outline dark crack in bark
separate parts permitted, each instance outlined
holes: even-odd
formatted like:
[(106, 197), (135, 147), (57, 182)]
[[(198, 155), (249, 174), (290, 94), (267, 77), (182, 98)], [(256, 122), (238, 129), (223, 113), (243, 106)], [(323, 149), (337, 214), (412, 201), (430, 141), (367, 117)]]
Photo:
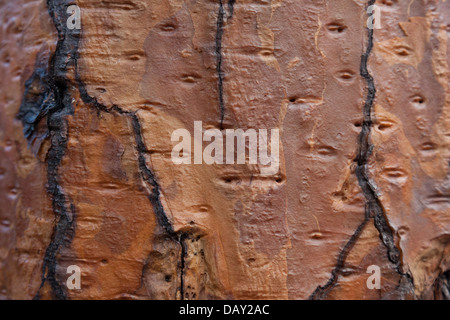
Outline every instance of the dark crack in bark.
[[(161, 199), (161, 188), (157, 178), (152, 169), (147, 166), (145, 155), (150, 153), (144, 142), (142, 131), (142, 126), (136, 112), (126, 111), (116, 105), (108, 107), (98, 102), (95, 97), (90, 96), (84, 84), (78, 71), (78, 63), (76, 62), (75, 72), (77, 85), (82, 101), (86, 104), (94, 108), (99, 113), (103, 112), (110, 113), (114, 113), (128, 117), (131, 122), (135, 136), (136, 150), (138, 154), (138, 165), (141, 176), (143, 180), (150, 189), (150, 193), (148, 197), (156, 217), (160, 230), (157, 230), (155, 236), (158, 240), (158, 247), (164, 248), (170, 251), (170, 247), (163, 244), (168, 241), (179, 246), (182, 252), (180, 258), (177, 268), (180, 268), (180, 288), (179, 288), (181, 299), (183, 299), (184, 293), (184, 280), (185, 258), (187, 254), (187, 247), (184, 241), (190, 236), (183, 232), (175, 232), (173, 226), (164, 209)], [(144, 263), (142, 274), (144, 277), (144, 270), (153, 262), (149, 260), (154, 252), (152, 252)]]
[[(45, 254), (42, 270), (42, 279), (40, 288), (34, 299), (40, 299), (40, 290), (47, 280), (50, 284), (54, 295), (56, 299), (68, 299), (65, 287), (58, 283), (56, 276), (57, 260), (57, 253), (66, 240), (70, 243), (73, 233), (75, 213), (75, 207), (71, 202), (70, 209), (65, 208), (69, 198), (64, 192), (60, 184), (58, 170), (66, 151), (69, 131), (66, 116), (73, 113), (72, 101), (73, 93), (70, 88), (77, 87), (79, 93), (83, 102), (99, 112), (115, 113), (127, 116), (132, 122), (138, 155), (138, 165), (143, 180), (151, 189), (149, 198), (158, 221), (158, 225), (162, 230), (157, 232), (160, 238), (173, 242), (184, 248), (183, 241), (187, 236), (182, 233), (176, 234), (164, 210), (160, 197), (160, 186), (153, 172), (146, 164), (145, 155), (148, 151), (145, 146), (138, 116), (134, 112), (126, 111), (115, 105), (109, 108), (99, 102), (93, 97), (89, 95), (78, 72), (78, 46), (81, 34), (80, 30), (70, 30), (65, 27), (66, 17), (66, 7), (74, 2), (65, 0), (62, 4), (55, 0), (47, 0), (48, 11), (57, 31), (58, 39), (56, 49), (49, 62), (42, 62), (37, 58), (35, 70), (31, 77), (26, 82), (23, 100), (18, 115), (23, 124), (24, 134), (30, 145), (39, 140), (50, 139), (51, 145), (47, 155), (48, 184), (47, 189), (51, 196), (53, 209), (57, 220), (50, 243)], [(38, 127), (45, 118), (47, 122), (47, 134), (38, 134)], [(184, 259), (180, 263), (184, 269)], [(182, 258), (186, 255), (185, 249)]]
[[(219, 0), (219, 8), (217, 16), (217, 24), (215, 41), (216, 61), (216, 69), (218, 77), (218, 91), (219, 101), (220, 123), (220, 129), (223, 130), (224, 129), (223, 125), (226, 109), (225, 105), (224, 92), (224, 82), (223, 61), (222, 44), (226, 14), (224, 9), (223, 0)], [(235, 0), (228, 0), (228, 18), (230, 19), (233, 17)]]
[[(380, 235), (380, 238), (387, 249), (388, 258), (394, 265), (396, 270), (402, 277), (400, 283), (399, 288), (403, 290), (410, 290), (413, 286), (412, 279), (409, 275), (402, 272), (401, 267), (401, 256), (400, 251), (395, 244), (394, 233), (388, 222), (384, 212), (383, 207), (378, 197), (376, 187), (369, 177), (368, 163), (374, 146), (370, 142), (370, 137), (372, 126), (372, 111), (376, 95), (376, 90), (373, 78), (368, 69), (368, 60), (373, 48), (373, 29), (367, 27), (368, 35), (368, 44), (365, 53), (361, 56), (360, 75), (367, 81), (367, 95), (363, 110), (363, 118), (362, 129), (358, 139), (358, 151), (355, 159), (356, 165), (355, 173), (363, 193), (366, 200), (365, 217), (364, 221), (360, 224), (350, 240), (348, 241), (339, 255), (336, 267), (332, 272), (331, 279), (323, 286), (318, 286), (309, 299), (317, 300), (324, 299), (327, 295), (330, 289), (336, 284), (339, 275), (342, 271), (346, 258), (354, 244), (361, 234), (364, 227), (372, 217), (374, 220), (374, 224)], [(376, 0), (369, 0), (366, 8), (374, 4)]]
[[(174, 230), (173, 226), (164, 209), (161, 199), (161, 188), (156, 176), (152, 170), (147, 165), (145, 155), (149, 153), (146, 147), (142, 133), (142, 127), (139, 118), (135, 112), (123, 110), (119, 106), (115, 105), (108, 107), (98, 102), (96, 98), (89, 95), (87, 90), (81, 78), (77, 67), (76, 77), (79, 90), (83, 102), (97, 110), (98, 113), (104, 112), (109, 113), (114, 113), (128, 117), (133, 128), (135, 140), (135, 146), (138, 156), (138, 166), (141, 177), (150, 190), (148, 197), (151, 204), (157, 220), (158, 226), (161, 230), (157, 230), (155, 235), (158, 240), (158, 247), (163, 248), (170, 251), (172, 246), (163, 244), (166, 242), (170, 242), (181, 247), (181, 251), (183, 252), (184, 245), (182, 241), (185, 238), (183, 233), (177, 234)], [(180, 287), (181, 297), (183, 294), (183, 282), (184, 260), (179, 263), (181, 267), (180, 274)], [(145, 270), (152, 263), (151, 258), (154, 253), (153, 250), (144, 263), (142, 274), (143, 278), (145, 274)], [(184, 253), (180, 257), (184, 259)], [(141, 277), (141, 283), (143, 282)]]
[(442, 273), (436, 280), (434, 285), (435, 291), (434, 298), (437, 300), (450, 300), (450, 270), (446, 270), (448, 271)]
[(234, 9), (235, 0), (228, 0), (228, 5), (229, 17), (231, 18), (233, 17)]
[[(372, 126), (372, 110), (376, 94), (376, 90), (373, 78), (368, 70), (368, 59), (373, 47), (373, 29), (368, 28), (368, 46), (366, 52), (361, 58), (361, 63), (360, 74), (367, 82), (368, 91), (366, 101), (363, 110), (363, 117), (362, 130), (359, 136), (359, 148), (357, 156), (355, 160), (357, 164), (356, 171), (356, 175), (361, 188), (365, 197), (370, 210), (373, 215), (376, 228), (378, 229), (381, 239), (388, 250), (388, 257), (391, 262), (398, 266), (400, 262), (400, 253), (395, 244), (393, 231), (390, 227), (385, 216), (382, 205), (378, 197), (376, 188), (370, 180), (369, 175), (368, 162), (372, 152), (373, 146), (370, 142), (370, 137)], [(370, 0), (368, 6), (373, 5), (376, 0)]]
[(354, 246), (354, 245), (359, 238), (362, 232), (370, 219), (370, 212), (367, 206), (365, 212), (365, 217), (364, 221), (360, 224), (350, 239), (345, 245), (339, 255), (335, 268), (332, 270), (330, 279), (328, 281), (324, 286), (318, 286), (309, 298), (311, 300), (321, 300), (325, 298), (331, 288), (337, 283), (339, 275), (341, 274), (345, 264), (346, 259), (348, 255)]
[(225, 113), (224, 92), (224, 74), (222, 68), (223, 61), (222, 50), (222, 43), (224, 28), (224, 19), (225, 13), (222, 0), (219, 0), (219, 8), (217, 18), (217, 26), (215, 42), (216, 52), (216, 69), (218, 77), (218, 90), (219, 100), (220, 122), (220, 129), (223, 130), (223, 124)]
[[(64, 288), (56, 278), (57, 255), (62, 245), (66, 242), (70, 243), (73, 233), (75, 214), (75, 207), (65, 194), (60, 182), (59, 169), (67, 147), (69, 129), (66, 117), (73, 113), (70, 76), (73, 71), (74, 61), (78, 47), (79, 34), (78, 30), (69, 30), (64, 27), (66, 19), (65, 5), (58, 4), (53, 0), (47, 0), (47, 7), (57, 32), (58, 38), (55, 52), (48, 62), (40, 61), (38, 56), (35, 71), (25, 84), (25, 91), (19, 111), (18, 118), (22, 121), (24, 129), (24, 135), (28, 140), (29, 144), (40, 143), (45, 139), (49, 138), (50, 144), (46, 159), (47, 165), (47, 191), (51, 197), (52, 205), (56, 220), (51, 240), (46, 250), (42, 267), (42, 278), (40, 287), (34, 298), (40, 299), (40, 291), (46, 281), (50, 283), (54, 297), (62, 300), (68, 298)], [(46, 120), (45, 134), (38, 135), (39, 128), (43, 126), (42, 120)], [(65, 206), (70, 202), (69, 209)]]
[[(393, 263), (397, 272), (401, 277), (400, 289), (407, 291), (413, 289), (413, 278), (408, 274), (403, 272), (401, 262), (401, 251), (396, 247), (394, 236), (394, 232), (389, 223), (380, 200), (377, 193), (376, 186), (370, 180), (369, 175), (368, 162), (374, 146), (370, 143), (370, 136), (373, 123), (372, 120), (372, 113), (376, 92), (374, 80), (368, 69), (368, 60), (373, 47), (373, 38), (374, 30), (367, 27), (368, 35), (368, 45), (365, 53), (361, 58), (360, 74), (367, 82), (368, 91), (366, 100), (363, 111), (363, 117), (362, 130), (359, 137), (359, 148), (357, 156), (355, 160), (357, 162), (356, 173), (360, 186), (366, 199), (366, 202), (374, 219), (374, 224), (387, 251), (387, 255), (390, 262)], [(373, 5), (376, 0), (369, 0), (367, 7)]]
[(159, 225), (163, 228), (168, 235), (175, 237), (176, 235), (172, 225), (164, 210), (160, 197), (160, 186), (152, 170), (148, 168), (146, 164), (145, 155), (148, 151), (144, 143), (142, 135), (141, 125), (139, 119), (136, 114), (131, 114), (132, 123), (135, 135), (136, 143), (136, 148), (139, 154), (138, 158), (139, 166), (143, 180), (150, 186), (152, 191), (149, 196), (149, 199), (152, 205), (158, 220)]
[(180, 234), (179, 241), (179, 242), (181, 246), (180, 265), (180, 300), (184, 300), (185, 298), (185, 288), (184, 290), (185, 285), (184, 281), (186, 265), (185, 261), (188, 253), (188, 247), (187, 249), (186, 238), (189, 237), (185, 234)]

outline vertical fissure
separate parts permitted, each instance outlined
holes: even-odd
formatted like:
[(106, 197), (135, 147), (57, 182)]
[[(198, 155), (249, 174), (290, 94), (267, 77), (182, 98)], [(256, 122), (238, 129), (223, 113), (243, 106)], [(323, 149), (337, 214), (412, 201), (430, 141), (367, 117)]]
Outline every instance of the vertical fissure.
[(76, 79), (81, 98), (83, 102), (97, 110), (98, 112), (115, 113), (126, 116), (131, 120), (131, 124), (133, 128), (135, 140), (135, 146), (138, 156), (138, 165), (141, 176), (143, 180), (149, 187), (150, 191), (148, 197), (151, 204), (157, 220), (158, 226), (161, 229), (157, 231), (157, 238), (165, 240), (162, 241), (170, 241), (178, 244), (181, 252), (179, 264), (180, 274), (180, 299), (184, 298), (184, 284), (185, 258), (187, 254), (187, 248), (185, 244), (185, 239), (189, 236), (183, 232), (176, 232), (171, 222), (164, 209), (161, 199), (161, 187), (155, 174), (152, 169), (147, 166), (145, 155), (149, 153), (144, 141), (142, 133), (142, 127), (138, 115), (134, 112), (124, 110), (115, 104), (109, 108), (98, 102), (96, 98), (89, 95), (78, 71), (78, 63), (75, 68), (76, 72)]
[[(376, 187), (369, 177), (370, 175), (368, 167), (368, 163), (374, 146), (370, 143), (370, 136), (373, 124), (372, 117), (373, 107), (376, 95), (376, 90), (374, 80), (368, 69), (368, 60), (373, 48), (373, 41), (374, 29), (367, 27), (368, 35), (368, 45), (366, 51), (361, 58), (360, 75), (367, 81), (367, 96), (363, 110), (363, 120), (361, 132), (359, 136), (358, 151), (357, 156), (355, 160), (357, 164), (355, 172), (357, 177), (371, 215), (374, 219), (374, 224), (379, 233), (384, 246), (387, 248), (388, 258), (395, 266), (397, 273), (410, 279), (409, 275), (403, 273), (401, 269), (401, 258), (400, 251), (395, 244), (394, 233), (389, 223), (380, 200), (378, 197)], [(374, 4), (376, 0), (369, 0), (367, 7)]]
[[(73, 109), (70, 88), (70, 68), (73, 64), (78, 46), (78, 38), (79, 34), (77, 30), (67, 31), (64, 27), (64, 11), (59, 4), (52, 0), (47, 0), (47, 9), (57, 31), (57, 42), (55, 51), (48, 61), (40, 61), (41, 57), (37, 57), (35, 70), (30, 78), (26, 81), (24, 94), (17, 118), (23, 122), (24, 134), (30, 145), (42, 143), (42, 140), (49, 138), (50, 144), (46, 159), (47, 165), (47, 192), (50, 196), (52, 203), (52, 208), (56, 219), (50, 242), (44, 254), (40, 287), (34, 298), (39, 300), (41, 290), (48, 280), (55, 298), (62, 300), (67, 298), (64, 288), (59, 283), (56, 276), (57, 260), (57, 254), (65, 241), (72, 241), (70, 232), (73, 228), (75, 216), (75, 207), (64, 191), (60, 183), (59, 168), (66, 153), (69, 130), (66, 117), (73, 113)], [(46, 120), (46, 131), (44, 135), (38, 133), (38, 126), (42, 120)], [(71, 202), (69, 208), (65, 207), (67, 202)]]
[[(78, 86), (83, 102), (95, 108), (98, 112), (115, 113), (126, 116), (131, 120), (131, 124), (133, 128), (135, 140), (135, 146), (138, 156), (138, 166), (141, 177), (145, 184), (149, 186), (150, 191), (148, 197), (156, 217), (158, 227), (160, 228), (157, 232), (157, 238), (177, 243), (181, 247), (180, 266), (180, 294), (182, 300), (184, 295), (184, 270), (185, 266), (184, 259), (187, 254), (184, 243), (184, 233), (180, 232), (175, 232), (173, 226), (168, 217), (161, 201), (161, 187), (153, 171), (147, 165), (145, 156), (148, 152), (142, 133), (142, 127), (139, 118), (135, 112), (126, 111), (114, 104), (110, 109), (97, 101), (97, 99), (89, 95), (77, 71), (77, 78)], [(145, 268), (149, 261), (143, 264)]]
[[(343, 248), (338, 257), (337, 263), (331, 274), (330, 280), (323, 286), (318, 286), (310, 297), (313, 300), (325, 298), (330, 290), (336, 283), (345, 263), (346, 258), (361, 234), (364, 228), (372, 217), (374, 220), (374, 224), (379, 233), (382, 242), (387, 249), (388, 258), (395, 266), (396, 270), (401, 276), (407, 280), (406, 283), (412, 284), (412, 279), (408, 274), (404, 274), (401, 269), (400, 254), (400, 250), (396, 247), (394, 237), (393, 231), (389, 224), (384, 212), (382, 205), (377, 195), (377, 191), (374, 183), (370, 181), (369, 174), (368, 163), (374, 146), (370, 142), (370, 136), (373, 123), (372, 120), (372, 112), (376, 94), (376, 89), (374, 79), (368, 69), (368, 60), (373, 48), (373, 41), (374, 29), (367, 27), (368, 37), (368, 42), (366, 50), (361, 57), (360, 72), (361, 77), (367, 82), (367, 96), (363, 108), (363, 119), (362, 128), (358, 138), (358, 148), (357, 155), (355, 159), (356, 164), (355, 173), (366, 201), (364, 221), (358, 227), (350, 239)], [(369, 0), (366, 8), (374, 4), (376, 0)]]
[[(101, 112), (115, 112), (121, 115), (126, 115), (132, 122), (138, 155), (138, 166), (143, 180), (151, 189), (148, 197), (156, 215), (158, 224), (165, 236), (164, 238), (177, 243), (181, 246), (182, 256), (181, 266), (184, 274), (184, 257), (187, 253), (183, 243), (185, 235), (181, 233), (177, 234), (165, 212), (160, 198), (161, 192), (160, 186), (152, 170), (147, 166), (145, 156), (148, 151), (144, 144), (141, 125), (138, 117), (135, 113), (123, 110), (116, 105), (108, 108), (89, 95), (78, 72), (78, 47), (81, 31), (65, 28), (65, 15), (66, 3), (60, 4), (53, 0), (47, 0), (48, 11), (57, 31), (58, 38), (55, 51), (46, 66), (41, 66), (42, 62), (37, 60), (34, 74), (26, 81), (24, 97), (17, 117), (23, 122), (24, 134), (30, 145), (37, 140), (49, 138), (51, 145), (47, 155), (47, 191), (51, 195), (52, 205), (56, 220), (52, 236), (45, 253), (42, 269), (42, 277), (40, 287), (34, 298), (39, 299), (41, 290), (47, 280), (50, 284), (54, 295), (56, 299), (67, 299), (67, 295), (63, 286), (58, 283), (56, 275), (57, 263), (57, 255), (64, 242), (70, 238), (69, 232), (73, 227), (75, 215), (75, 206), (71, 203), (69, 209), (65, 207), (69, 197), (65, 194), (60, 183), (59, 168), (66, 153), (69, 129), (66, 116), (73, 113), (71, 87), (77, 87), (78, 91), (83, 102)], [(47, 118), (47, 134), (43, 136), (37, 136), (37, 125)]]
[(222, 0), (219, 0), (219, 8), (217, 18), (217, 26), (215, 42), (216, 50), (216, 69), (218, 77), (218, 95), (219, 101), (220, 123), (220, 129), (223, 130), (223, 123), (225, 115), (224, 88), (223, 89), (224, 83), (224, 76), (222, 68), (223, 59), (222, 54), (222, 43), (224, 28), (224, 16), (225, 14)]
[(235, 0), (228, 0), (228, 5), (229, 17), (232, 18), (234, 13), (234, 8)]
[(184, 286), (185, 288), (185, 276), (186, 262), (185, 260), (188, 253), (188, 251), (186, 241), (187, 235), (185, 234), (180, 234), (179, 238), (179, 242), (181, 246), (180, 263), (180, 300), (185, 300), (185, 291)]

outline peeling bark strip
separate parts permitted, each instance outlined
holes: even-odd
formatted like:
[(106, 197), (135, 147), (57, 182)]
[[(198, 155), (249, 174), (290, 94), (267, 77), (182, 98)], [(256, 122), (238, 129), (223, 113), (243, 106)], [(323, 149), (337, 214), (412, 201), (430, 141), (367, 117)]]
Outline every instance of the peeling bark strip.
[[(58, 34), (56, 50), (49, 62), (47, 67), (38, 67), (25, 85), (25, 93), (19, 111), (18, 118), (22, 121), (24, 128), (24, 135), (28, 140), (30, 145), (34, 143), (40, 143), (49, 136), (51, 146), (47, 155), (47, 191), (51, 197), (53, 210), (57, 221), (55, 225), (50, 243), (46, 250), (42, 267), (42, 279), (39, 291), (35, 294), (35, 299), (39, 299), (40, 291), (47, 280), (50, 284), (56, 299), (67, 299), (64, 288), (56, 279), (57, 254), (65, 241), (70, 241), (70, 235), (74, 225), (75, 207), (71, 204), (69, 210), (66, 206), (67, 197), (60, 184), (58, 170), (66, 151), (69, 131), (66, 116), (73, 113), (72, 100), (70, 92), (70, 68), (73, 67), (78, 47), (79, 34), (77, 30), (69, 30), (65, 27), (65, 5), (58, 4), (52, 0), (47, 0), (47, 7)], [(37, 127), (46, 118), (46, 133), (38, 138)]]
[[(408, 282), (412, 283), (410, 276), (403, 273), (401, 269), (400, 252), (395, 244), (393, 232), (387, 220), (381, 203), (377, 195), (376, 188), (369, 178), (369, 171), (367, 166), (373, 147), (370, 143), (370, 137), (372, 126), (372, 110), (376, 94), (376, 90), (373, 77), (368, 70), (368, 60), (373, 47), (373, 29), (367, 27), (368, 35), (368, 44), (365, 53), (361, 56), (360, 75), (366, 80), (368, 93), (366, 99), (363, 109), (363, 114), (364, 118), (361, 132), (358, 139), (358, 151), (355, 161), (357, 164), (355, 173), (366, 200), (365, 217), (364, 221), (359, 225), (355, 232), (339, 254), (338, 260), (335, 268), (332, 272), (329, 280), (323, 287), (319, 285), (310, 297), (313, 300), (319, 300), (325, 298), (331, 288), (336, 284), (339, 275), (342, 271), (347, 257), (350, 251), (360, 236), (365, 226), (370, 219), (374, 217), (374, 223), (380, 235), (380, 237), (388, 252), (388, 258), (395, 266), (396, 270), (402, 277), (406, 277)], [(376, 0), (369, 0), (367, 6), (368, 7), (374, 4)]]

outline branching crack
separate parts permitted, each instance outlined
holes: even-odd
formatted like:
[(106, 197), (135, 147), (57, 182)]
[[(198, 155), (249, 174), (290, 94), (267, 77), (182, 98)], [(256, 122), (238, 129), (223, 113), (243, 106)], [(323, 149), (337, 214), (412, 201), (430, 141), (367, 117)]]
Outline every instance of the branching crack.
[[(382, 206), (373, 183), (369, 178), (368, 162), (372, 152), (373, 146), (370, 142), (370, 137), (372, 126), (372, 111), (376, 95), (376, 90), (373, 77), (368, 70), (368, 60), (373, 47), (373, 29), (367, 27), (368, 35), (368, 44), (365, 52), (361, 58), (360, 73), (367, 83), (367, 96), (363, 110), (363, 120), (362, 129), (358, 139), (358, 151), (355, 161), (357, 165), (355, 171), (359, 184), (366, 200), (365, 219), (358, 227), (339, 255), (337, 264), (328, 282), (323, 287), (319, 285), (309, 299), (321, 299), (325, 298), (331, 288), (336, 284), (338, 276), (342, 271), (347, 255), (361, 234), (364, 227), (370, 218), (374, 218), (374, 223), (380, 235), (381, 240), (387, 249), (389, 260), (394, 264), (397, 271), (405, 281), (400, 281), (404, 284), (412, 286), (412, 279), (410, 275), (402, 272), (401, 267), (400, 250), (396, 247), (392, 228), (390, 227)], [(367, 6), (368, 7), (374, 4), (376, 0), (369, 0)]]
[[(55, 298), (62, 300), (67, 298), (65, 291), (56, 278), (57, 254), (65, 241), (70, 242), (75, 218), (75, 206), (71, 203), (70, 208), (66, 208), (66, 202), (70, 202), (60, 183), (59, 168), (66, 151), (69, 131), (66, 116), (73, 113), (72, 100), (70, 90), (71, 85), (70, 75), (74, 57), (78, 48), (78, 34), (77, 30), (70, 31), (63, 27), (65, 22), (63, 8), (53, 0), (47, 0), (47, 7), (58, 34), (58, 39), (55, 52), (48, 62), (44, 62), (37, 58), (35, 71), (25, 84), (25, 91), (17, 117), (22, 121), (24, 128), (24, 135), (28, 140), (29, 144), (40, 143), (46, 138), (50, 138), (50, 148), (47, 154), (47, 191), (51, 197), (52, 205), (56, 220), (51, 240), (46, 250), (42, 267), (42, 278), (40, 287), (34, 298), (39, 299), (41, 289), (47, 280), (50, 284)], [(39, 134), (38, 125), (46, 119), (45, 135)]]
[(130, 119), (133, 128), (138, 156), (138, 164), (140, 173), (143, 180), (150, 188), (149, 200), (152, 206), (157, 219), (158, 226), (162, 229), (164, 236), (160, 237), (168, 241), (175, 242), (181, 247), (180, 268), (180, 295), (182, 300), (184, 296), (184, 284), (185, 262), (185, 258), (187, 254), (187, 247), (184, 240), (189, 236), (184, 232), (175, 232), (173, 226), (164, 209), (161, 199), (161, 187), (152, 169), (147, 166), (145, 155), (149, 153), (144, 141), (142, 133), (142, 126), (136, 112), (124, 110), (115, 104), (110, 108), (98, 102), (96, 98), (89, 95), (78, 71), (78, 64), (76, 64), (76, 79), (78, 88), (83, 102), (99, 111), (97, 112), (115, 113), (126, 116)]
[[(85, 86), (78, 72), (78, 68), (76, 68), (76, 75), (79, 91), (83, 102), (95, 108), (98, 112), (115, 113), (126, 116), (130, 119), (133, 128), (138, 156), (138, 165), (141, 176), (144, 182), (149, 186), (150, 190), (148, 197), (156, 217), (159, 226), (163, 231), (164, 235), (162, 238), (166, 241), (176, 242), (181, 247), (180, 276), (180, 294), (182, 300), (184, 293), (184, 271), (185, 265), (184, 260), (187, 253), (184, 242), (186, 235), (182, 232), (176, 233), (164, 209), (161, 199), (161, 187), (153, 171), (147, 165), (145, 155), (149, 152), (144, 142), (142, 131), (142, 127), (139, 118), (135, 112), (127, 111), (122, 109), (118, 106), (114, 105), (110, 108), (98, 102), (97, 99), (89, 95)], [(146, 264), (145, 262), (144, 269)]]
[[(184, 259), (187, 253), (184, 241), (187, 236), (182, 232), (176, 233), (164, 210), (160, 197), (161, 189), (156, 177), (151, 169), (147, 166), (145, 156), (148, 151), (143, 140), (141, 124), (136, 113), (124, 110), (115, 104), (109, 108), (99, 102), (93, 97), (89, 95), (85, 86), (82, 81), (78, 71), (78, 46), (81, 34), (79, 30), (68, 30), (65, 26), (65, 13), (67, 1), (61, 4), (54, 0), (47, 0), (47, 7), (57, 31), (58, 37), (56, 49), (47, 66), (41, 66), (42, 62), (37, 60), (35, 71), (25, 85), (25, 91), (18, 117), (23, 123), (25, 136), (31, 144), (38, 140), (43, 140), (50, 136), (51, 147), (47, 155), (47, 163), (48, 191), (51, 196), (53, 208), (57, 221), (54, 228), (52, 238), (45, 254), (42, 270), (42, 279), (40, 288), (34, 299), (40, 299), (40, 290), (48, 280), (56, 299), (67, 299), (67, 295), (63, 286), (59, 284), (56, 278), (57, 255), (61, 246), (66, 240), (71, 240), (69, 231), (73, 228), (75, 216), (75, 207), (72, 203), (69, 209), (66, 208), (67, 197), (64, 193), (59, 181), (58, 169), (66, 152), (68, 139), (68, 126), (66, 116), (73, 113), (71, 87), (77, 87), (82, 101), (99, 112), (114, 113), (127, 116), (131, 121), (133, 127), (138, 155), (138, 165), (143, 180), (150, 188), (149, 200), (154, 210), (159, 225), (165, 233), (165, 240), (177, 242), (181, 247), (181, 292), (183, 297)], [(47, 134), (38, 136), (38, 126), (45, 117), (47, 121)]]

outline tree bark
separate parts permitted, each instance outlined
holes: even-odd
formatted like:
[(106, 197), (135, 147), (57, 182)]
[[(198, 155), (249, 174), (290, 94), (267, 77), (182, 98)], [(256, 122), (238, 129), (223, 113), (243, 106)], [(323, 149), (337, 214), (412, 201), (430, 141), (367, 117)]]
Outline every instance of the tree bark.
[[(450, 1), (433, 0), (399, 1), (350, 0), (330, 1), (294, 0), (251, 1), (247, 0), (76, 0), (0, 0), (1, 33), (0, 194), (0, 298), (14, 299), (450, 299), (450, 128), (449, 45)], [(230, 129), (254, 130), (258, 137), (267, 130), (268, 152), (274, 154), (274, 130), (279, 130), (279, 163), (272, 172), (265, 163), (251, 163), (249, 141), (245, 164), (205, 164), (206, 147), (212, 143), (201, 135), (211, 132), (225, 141)], [(182, 164), (174, 164), (175, 131), (191, 135), (192, 157)], [(80, 269), (80, 289), (70, 287), (71, 265)], [(375, 28), (368, 23), (375, 13)]]

